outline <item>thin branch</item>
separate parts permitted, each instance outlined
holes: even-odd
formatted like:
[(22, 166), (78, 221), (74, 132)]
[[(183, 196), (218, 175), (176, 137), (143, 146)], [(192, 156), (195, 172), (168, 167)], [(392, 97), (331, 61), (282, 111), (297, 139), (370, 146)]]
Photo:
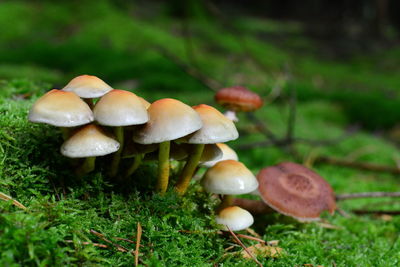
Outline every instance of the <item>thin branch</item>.
[(400, 197), (400, 192), (361, 192), (363, 193), (358, 193), (340, 194), (336, 195), (336, 199), (337, 201), (344, 200), (362, 198), (372, 198), (391, 197)]
[(290, 87), (289, 107), (289, 115), (288, 119), (286, 135), (286, 139), (289, 144), (293, 143), (295, 127), (296, 122), (297, 100), (297, 95), (296, 88), (293, 86)]
[(323, 156), (319, 156), (321, 157), (316, 158), (315, 163), (327, 164), (332, 165), (340, 166), (344, 167), (357, 169), (370, 171), (375, 172), (384, 172), (397, 175), (400, 174), (400, 169), (396, 167), (391, 166), (381, 165), (370, 163), (357, 162), (345, 160), (334, 158)]
[(180, 59), (180, 58), (161, 47), (157, 47), (156, 50), (160, 52), (159, 53), (172, 62), (183, 71), (188, 75), (195, 79), (196, 80), (201, 84), (207, 88), (213, 91), (217, 91), (218, 89), (222, 87), (222, 85), (217, 81), (211, 78), (210, 78), (202, 73), (197, 69), (187, 64)]
[[(96, 247), (106, 248), (110, 248), (106, 245), (97, 243), (87, 242), (82, 242), (79, 244), (86, 245), (92, 245)], [(74, 241), (72, 240), (65, 240), (66, 243), (74, 243)]]
[(98, 232), (91, 229), (90, 232), (92, 234), (96, 236), (102, 240), (116, 247), (118, 251), (124, 252), (128, 252), (130, 251), (126, 248), (109, 240), (102, 234)]
[(11, 200), (13, 204), (14, 205), (24, 210), (25, 210), (28, 208), (26, 207), (18, 201), (12, 198), (12, 197), (0, 192), (0, 199), (7, 201), (10, 201)]
[(237, 243), (243, 248), (246, 252), (258, 265), (262, 267), (263, 266), (257, 259), (247, 248), (240, 240), (232, 230), (227, 226), (226, 226), (229, 232)]
[(398, 210), (393, 211), (377, 210), (368, 210), (356, 209), (351, 211), (354, 213), (360, 215), (374, 214), (379, 215), (400, 215), (400, 211)]
[(259, 132), (263, 134), (269, 141), (270, 142), (274, 144), (278, 143), (278, 140), (273, 132), (270, 130), (269, 129), (264, 122), (257, 118), (253, 112), (246, 112), (246, 117), (255, 125)]
[(137, 226), (137, 231), (136, 240), (135, 257), (135, 266), (138, 266), (139, 262), (139, 252), (140, 244), (142, 233), (142, 228), (140, 223), (138, 221)]

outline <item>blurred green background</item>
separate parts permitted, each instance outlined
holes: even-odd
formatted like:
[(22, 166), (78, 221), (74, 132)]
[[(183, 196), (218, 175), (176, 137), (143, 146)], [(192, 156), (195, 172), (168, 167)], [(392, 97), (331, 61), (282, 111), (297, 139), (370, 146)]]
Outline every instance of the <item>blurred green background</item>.
[[(17, 210), (4, 202), (0, 202), (0, 263), (6, 266), (123, 266), (132, 265), (132, 255), (81, 245), (82, 241), (101, 242), (87, 231), (94, 228), (108, 236), (131, 237), (137, 222), (141, 222), (145, 231), (141, 258), (147, 266), (197, 266), (221, 264), (228, 266), (253, 266), (253, 262), (242, 259), (235, 254), (225, 254), (224, 249), (231, 244), (222, 236), (206, 234), (214, 229), (213, 214), (215, 200), (210, 200), (195, 184), (186, 198), (180, 199), (171, 194), (164, 198), (150, 195), (155, 166), (144, 166), (135, 179), (144, 181), (144, 185), (133, 183), (126, 187), (128, 194), (103, 177), (101, 170), (78, 182), (65, 167), (69, 162), (57, 152), (62, 140), (56, 128), (26, 122), (26, 116), (31, 105), (40, 95), (53, 88), (61, 89), (73, 77), (83, 74), (96, 75), (115, 88), (133, 91), (151, 101), (165, 97), (177, 98), (191, 105), (202, 103), (214, 105), (212, 89), (235, 85), (243, 85), (260, 94), (266, 105), (254, 115), (280, 139), (285, 139), (291, 114), (295, 114), (292, 137), (296, 142), (290, 146), (258, 145), (267, 139), (246, 115), (239, 114), (239, 139), (228, 144), (237, 149), (240, 158), (255, 174), (263, 167), (289, 160), (308, 164), (326, 178), (337, 193), (380, 191), (398, 191), (400, 183), (397, 175), (321, 163), (317, 158), (328, 157), (352, 163), (380, 164), (395, 170), (399, 165), (400, 123), (400, 62), (398, 2), (393, 0), (315, 1), (284, 0), (280, 1), (124, 1), (120, 0), (38, 1), (0, 1), (0, 191), (12, 196), (31, 208), (32, 213)], [(255, 230), (266, 240), (278, 239), (286, 254), (278, 259), (266, 258), (259, 259), (266, 265), (291, 266), (306, 264), (336, 266), (398, 266), (400, 260), (399, 217), (359, 216), (343, 217), (337, 214), (323, 217), (340, 229), (327, 229), (315, 224), (302, 225), (278, 216), (256, 218)], [(371, 208), (396, 211), (400, 209), (400, 202), (392, 199), (362, 199), (338, 203), (346, 211)], [(203, 232), (197, 236), (183, 234), (175, 229)], [(100, 161), (100, 168), (107, 166), (107, 161)]]

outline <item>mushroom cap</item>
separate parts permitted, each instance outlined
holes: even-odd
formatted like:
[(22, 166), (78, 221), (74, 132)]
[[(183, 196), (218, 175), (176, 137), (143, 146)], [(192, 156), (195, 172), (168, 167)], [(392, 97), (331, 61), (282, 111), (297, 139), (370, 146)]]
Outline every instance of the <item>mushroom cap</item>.
[(254, 223), (254, 219), (253, 217), (248, 211), (237, 206), (231, 206), (221, 210), (216, 217), (216, 221), (218, 225), (219, 224), (223, 226), (222, 230), (228, 230), (227, 227), (233, 231), (238, 231), (243, 230), (249, 227)]
[(147, 111), (141, 100), (133, 93), (128, 91), (114, 89), (109, 92), (102, 97), (96, 104), (93, 110), (95, 120), (99, 122), (99, 124), (109, 126), (123, 126), (143, 124), (147, 122), (149, 118)]
[(229, 195), (236, 195), (245, 194), (254, 191), (258, 187), (258, 183), (256, 177), (252, 173), (243, 163), (233, 160), (225, 160), (219, 162), (209, 169), (207, 171), (204, 176), (202, 180), (202, 184), (206, 191), (211, 193)]
[(202, 128), (192, 134), (187, 138), (186, 142), (192, 144), (211, 144), (230, 141), (238, 138), (238, 132), (233, 122), (227, 118), (221, 113), (216, 109), (208, 105), (201, 104), (193, 107), (200, 116), (203, 123)]
[(222, 151), (217, 144), (206, 144), (204, 148), (203, 152), (199, 161), (202, 162), (206, 162), (211, 161), (218, 160), (221, 158), (222, 158), (223, 153)]
[(73, 127), (86, 124), (92, 122), (94, 119), (93, 113), (88, 105), (74, 93), (61, 91), (62, 90), (53, 89), (38, 99), (30, 109), (28, 117), (29, 121), (33, 122), (46, 123), (54, 126), (63, 127)]
[(111, 87), (98, 77), (90, 75), (82, 75), (74, 78), (61, 90), (66, 91), (73, 92), (82, 98), (97, 98), (102, 96), (112, 90), (112, 87)]
[(145, 107), (147, 110), (151, 104), (151, 103), (147, 101), (147, 100), (142, 97), (138, 96), (139, 99)]
[(119, 149), (120, 145), (117, 141), (107, 136), (99, 126), (92, 124), (79, 128), (68, 140), (66, 140), (61, 147), (61, 154), (67, 157), (74, 158), (80, 158), (101, 156), (109, 154), (115, 152)]
[(299, 164), (288, 162), (280, 164), (262, 169), (257, 176), (259, 183), (259, 188), (260, 195), (264, 202), (277, 211), (281, 213), (295, 218), (301, 221), (307, 221), (318, 220), (321, 213), (326, 210), (332, 214), (336, 208), (335, 198), (334, 193), (331, 187), (323, 178), (313, 171)]
[(260, 108), (263, 104), (261, 97), (257, 94), (241, 86), (235, 86), (221, 89), (216, 93), (215, 98), (216, 102), (221, 105), (231, 110), (236, 111), (242, 111), (247, 112), (256, 110)]
[(217, 143), (216, 145), (222, 152), (222, 156), (213, 160), (205, 161), (200, 164), (200, 165), (204, 167), (209, 168), (213, 166), (217, 163), (221, 161), (228, 160), (233, 160), (238, 161), (238, 156), (234, 150), (227, 145), (223, 143)]
[(177, 139), (192, 133), (196, 131), (202, 127), (202, 122), (200, 117), (196, 111), (189, 106), (175, 99), (166, 98), (155, 101), (151, 104), (147, 111), (148, 111), (150, 119), (143, 127), (134, 134), (133, 139), (136, 143), (144, 144), (159, 143)]

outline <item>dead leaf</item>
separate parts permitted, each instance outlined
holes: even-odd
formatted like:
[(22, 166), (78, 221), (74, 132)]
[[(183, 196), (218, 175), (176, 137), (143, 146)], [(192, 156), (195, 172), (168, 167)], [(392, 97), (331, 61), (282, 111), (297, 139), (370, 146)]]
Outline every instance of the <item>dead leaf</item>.
[[(251, 246), (247, 248), (253, 255), (263, 257), (279, 257), (281, 254), (283, 249), (279, 247), (274, 247), (259, 243), (253, 246)], [(242, 251), (241, 254), (243, 258), (251, 259), (249, 255), (244, 251)]]

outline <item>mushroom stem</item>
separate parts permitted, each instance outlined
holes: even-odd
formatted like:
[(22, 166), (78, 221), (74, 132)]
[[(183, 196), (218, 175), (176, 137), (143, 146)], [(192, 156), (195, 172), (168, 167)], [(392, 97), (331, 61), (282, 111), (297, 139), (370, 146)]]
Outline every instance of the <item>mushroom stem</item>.
[(169, 170), (170, 168), (169, 163), (170, 145), (170, 141), (166, 141), (159, 144), (159, 152), (158, 159), (159, 157), (158, 172), (158, 179), (157, 183), (156, 190), (162, 194), (164, 194), (167, 190), (169, 178)]
[(60, 127), (60, 129), (62, 133), (63, 139), (64, 141), (68, 139), (70, 137), (72, 130), (72, 128), (64, 127)]
[(263, 202), (259, 200), (254, 200), (239, 198), (234, 198), (232, 202), (232, 204), (240, 207), (246, 210), (255, 215), (258, 214), (263, 214), (276, 212), (273, 209)]
[(122, 126), (119, 126), (114, 128), (114, 133), (117, 141), (119, 142), (120, 146), (118, 150), (114, 153), (111, 165), (110, 173), (109, 173), (111, 177), (115, 177), (118, 171), (119, 163), (120, 163), (121, 155), (123, 149), (124, 141), (124, 131)]
[(233, 110), (228, 110), (224, 113), (225, 117), (226, 117), (232, 121), (234, 122), (238, 122), (239, 120), (237, 116), (235, 111)]
[(125, 176), (126, 177), (128, 177), (132, 175), (137, 169), (140, 165), (144, 156), (144, 154), (139, 154), (134, 157), (134, 160), (132, 164), (128, 170), (126, 171)]
[(219, 206), (218, 209), (219, 210), (221, 210), (225, 208), (233, 205), (233, 203), (234, 197), (231, 195), (223, 195), (222, 197), (222, 201)]
[(192, 178), (204, 150), (204, 144), (197, 144), (195, 145), (194, 145), (192, 153), (186, 163), (181, 173), (181, 175), (175, 187), (175, 190), (179, 193), (177, 194), (183, 195), (186, 191), (190, 183), (191, 178)]
[(88, 173), (94, 170), (95, 168), (95, 161), (96, 157), (86, 157), (82, 165), (77, 169), (76, 173), (80, 176)]
[(83, 100), (85, 101), (90, 108), (91, 109), (93, 109), (94, 105), (93, 100), (92, 98), (84, 98)]

